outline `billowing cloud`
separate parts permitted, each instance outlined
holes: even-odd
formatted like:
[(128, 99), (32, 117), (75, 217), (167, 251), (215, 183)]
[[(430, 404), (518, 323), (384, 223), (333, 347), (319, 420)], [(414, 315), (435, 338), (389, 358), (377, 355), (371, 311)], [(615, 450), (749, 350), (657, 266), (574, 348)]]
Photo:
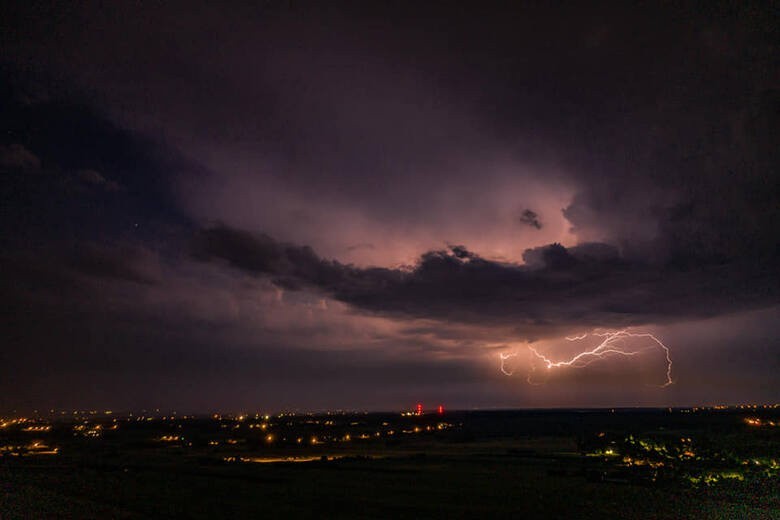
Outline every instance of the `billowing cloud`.
[(568, 248), (555, 244), (525, 252), (526, 265), (495, 262), (484, 259), (461, 246), (425, 253), (412, 269), (362, 268), (322, 259), (309, 247), (280, 243), (265, 235), (253, 235), (247, 232), (220, 226), (201, 230), (194, 241), (194, 257), (203, 260), (222, 261), (249, 274), (267, 276), (276, 284), (287, 289), (313, 288), (360, 309), (398, 316), (480, 324), (511, 325), (529, 335), (559, 326), (571, 327), (625, 326), (660, 321), (674, 321), (769, 305), (777, 303), (778, 289), (772, 269), (758, 270), (746, 273), (742, 265), (708, 265), (692, 271), (622, 259), (615, 248), (606, 244), (584, 244)]

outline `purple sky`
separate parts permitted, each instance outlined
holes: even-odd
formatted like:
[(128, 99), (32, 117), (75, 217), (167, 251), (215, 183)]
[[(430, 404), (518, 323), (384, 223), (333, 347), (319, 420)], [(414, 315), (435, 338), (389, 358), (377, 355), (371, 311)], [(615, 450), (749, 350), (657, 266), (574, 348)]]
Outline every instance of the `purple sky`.
[[(1, 135), (0, 294), (4, 306), (0, 355), (0, 408), (170, 408), (195, 411), (300, 408), (399, 409), (421, 402), (450, 408), (560, 406), (662, 406), (780, 400), (780, 331), (778, 307), (778, 133), (777, 14), (759, 6), (704, 3), (637, 8), (619, 2), (588, 8), (390, 4), (275, 2), (240, 7), (116, 3), (104, 6), (12, 2), (0, 10)], [(672, 350), (674, 384), (661, 389), (666, 364), (658, 348), (541, 374), (542, 385), (529, 385), (525, 376), (537, 367), (529, 346), (558, 361), (599, 344), (596, 337), (572, 344), (565, 336), (626, 328), (655, 334)], [(513, 377), (501, 373), (500, 353), (512, 353)], [(648, 345), (633, 339), (621, 347), (634, 353)]]

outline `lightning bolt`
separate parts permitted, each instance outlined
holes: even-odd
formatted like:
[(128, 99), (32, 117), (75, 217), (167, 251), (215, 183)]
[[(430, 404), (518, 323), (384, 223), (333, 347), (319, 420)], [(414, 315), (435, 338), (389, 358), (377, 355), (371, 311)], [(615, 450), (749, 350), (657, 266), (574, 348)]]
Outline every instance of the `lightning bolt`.
[[(670, 349), (660, 340), (652, 334), (646, 332), (634, 333), (624, 329), (620, 331), (587, 333), (564, 338), (568, 341), (579, 341), (591, 336), (602, 338), (601, 343), (593, 349), (582, 351), (568, 360), (558, 361), (553, 361), (530, 345), (527, 347), (533, 356), (534, 360), (539, 361), (548, 370), (568, 367), (577, 368), (583, 368), (597, 361), (616, 356), (631, 357), (650, 350), (660, 349), (664, 353), (666, 364), (665, 382), (659, 387), (666, 387), (672, 384), (672, 362)], [(650, 340), (650, 345), (637, 350), (626, 350), (619, 343), (628, 338), (642, 338)], [(514, 375), (514, 370), (508, 370), (505, 363), (508, 359), (518, 356), (516, 352), (499, 354), (501, 362), (501, 372), (508, 376)], [(532, 376), (536, 369), (534, 365), (526, 380), (531, 384), (540, 384), (533, 381)]]
[(501, 360), (501, 364), (500, 368), (501, 372), (508, 376), (512, 376), (514, 374), (514, 370), (512, 371), (508, 371), (505, 366), (505, 362), (506, 360), (517, 356), (517, 353), (500, 353), (499, 356)]

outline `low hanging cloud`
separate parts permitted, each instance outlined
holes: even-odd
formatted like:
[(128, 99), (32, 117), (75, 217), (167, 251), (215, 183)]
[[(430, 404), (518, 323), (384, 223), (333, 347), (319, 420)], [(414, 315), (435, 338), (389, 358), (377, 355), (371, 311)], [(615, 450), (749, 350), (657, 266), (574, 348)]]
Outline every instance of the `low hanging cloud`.
[(563, 327), (614, 327), (683, 320), (775, 304), (778, 294), (773, 272), (767, 269), (747, 270), (740, 266), (714, 264), (695, 270), (682, 270), (667, 266), (626, 260), (609, 244), (589, 243), (567, 248), (558, 244), (527, 250), (524, 256), (525, 264), (503, 263), (484, 259), (462, 246), (425, 253), (412, 269), (360, 268), (321, 258), (309, 247), (279, 242), (266, 235), (257, 235), (224, 226), (201, 229), (193, 242), (193, 256), (200, 261), (222, 262), (251, 275), (267, 277), (277, 286), (290, 290), (313, 289), (361, 310), (385, 315), (514, 327), (517, 331), (538, 334)]

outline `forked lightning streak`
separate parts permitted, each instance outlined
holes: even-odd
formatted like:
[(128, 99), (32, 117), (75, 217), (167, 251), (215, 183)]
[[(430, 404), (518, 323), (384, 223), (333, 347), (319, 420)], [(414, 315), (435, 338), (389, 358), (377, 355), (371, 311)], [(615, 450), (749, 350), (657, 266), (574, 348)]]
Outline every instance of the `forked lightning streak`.
[[(664, 354), (666, 365), (665, 382), (658, 386), (665, 387), (672, 384), (672, 362), (670, 349), (654, 335), (646, 332), (634, 333), (624, 330), (609, 332), (597, 332), (566, 337), (566, 341), (581, 341), (591, 336), (603, 338), (600, 344), (592, 349), (583, 351), (567, 360), (559, 361), (554, 361), (541, 353), (535, 348), (529, 345), (528, 349), (532, 354), (532, 369), (527, 378), (529, 384), (540, 384), (534, 382), (532, 377), (537, 368), (540, 363), (547, 371), (569, 367), (574, 368), (583, 368), (597, 361), (616, 356), (631, 357), (650, 350), (660, 349)], [(621, 347), (620, 343), (630, 338), (649, 339), (649, 345), (637, 349)], [(506, 361), (517, 356), (517, 352), (499, 353), (501, 362), (500, 371), (508, 376), (514, 375), (514, 371), (507, 368)]]

